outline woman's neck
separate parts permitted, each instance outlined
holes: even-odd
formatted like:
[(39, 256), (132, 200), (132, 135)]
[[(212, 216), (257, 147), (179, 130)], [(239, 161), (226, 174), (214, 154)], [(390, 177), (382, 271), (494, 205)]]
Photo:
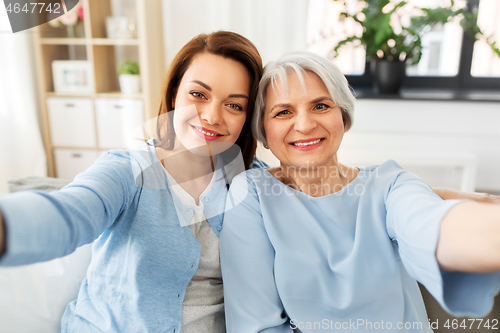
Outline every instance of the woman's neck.
[(186, 149), (177, 149), (167, 150), (160, 147), (156, 148), (157, 157), (168, 172), (183, 189), (194, 198), (195, 202), (198, 204), (199, 197), (209, 184), (215, 170), (215, 157), (208, 157), (195, 155)]
[(287, 185), (295, 189), (314, 197), (319, 197), (331, 194), (339, 191), (356, 178), (359, 172), (357, 168), (348, 167), (340, 163), (336, 160), (328, 166), (301, 167), (287, 166), (283, 165), (272, 174), (277, 178)]

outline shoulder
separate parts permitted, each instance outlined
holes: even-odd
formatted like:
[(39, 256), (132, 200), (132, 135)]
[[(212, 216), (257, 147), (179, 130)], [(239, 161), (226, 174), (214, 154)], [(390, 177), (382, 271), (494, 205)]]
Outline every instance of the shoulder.
[(390, 198), (399, 200), (404, 198), (415, 199), (417, 194), (421, 197), (432, 197), (432, 199), (439, 198), (432, 190), (429, 184), (428, 184), (417, 175), (404, 169), (396, 161), (390, 160), (374, 168), (371, 177), (373, 179), (374, 191), (376, 191), (382, 195), (386, 201)]
[(280, 167), (269, 167), (271, 168), (266, 168), (265, 171), (267, 171), (268, 176), (267, 178), (271, 177), (271, 176), (275, 178), (281, 182), (284, 182), (282, 168)]
[(128, 161), (133, 162), (138, 162), (141, 160), (152, 160), (147, 156), (155, 152), (154, 147), (148, 144), (149, 143), (145, 143), (137, 148), (127, 150), (121, 149), (113, 149), (106, 152), (101, 155), (97, 161), (101, 161), (104, 160), (109, 161), (124, 162)]
[(124, 150), (115, 149), (102, 154), (87, 171), (83, 173), (78, 175), (75, 179), (77, 179), (82, 176), (87, 176), (95, 174), (102, 174), (102, 176), (106, 177), (107, 173), (112, 173), (122, 175), (130, 173), (131, 167), (131, 161), (133, 160), (130, 156), (128, 151)]
[(403, 168), (394, 160), (389, 160), (379, 165), (377, 165), (359, 168), (358, 181), (362, 183), (365, 188), (365, 193), (377, 194), (385, 200), (388, 194), (399, 188), (403, 187), (407, 189), (419, 189), (427, 191), (431, 191), (430, 186), (419, 177)]
[(404, 169), (395, 161), (391, 159), (386, 161), (385, 162), (378, 165), (374, 165), (360, 168), (360, 171), (367, 174), (368, 175), (372, 175), (378, 173), (388, 174), (396, 172), (404, 171)]
[(388, 183), (389, 184), (395, 181), (399, 176), (408, 172), (401, 167), (396, 161), (392, 160), (388, 160), (380, 165), (376, 165), (365, 167), (359, 168), (360, 170), (358, 177), (362, 178), (366, 178), (367, 181), (372, 181), (377, 184), (380, 185), (384, 183)]
[(250, 169), (269, 168), (270, 167), (267, 163), (260, 159), (256, 157), (255, 157), (252, 162), (250, 166)]
[(236, 176), (234, 178), (231, 184), (231, 188), (234, 186), (240, 186), (243, 184), (250, 184), (253, 186), (257, 181), (258, 183), (258, 179), (262, 177), (262, 174), (264, 170), (263, 168), (259, 168), (255, 169), (252, 169), (246, 170), (240, 173)]
[(429, 187), (422, 179), (413, 173), (406, 170), (399, 165), (395, 160), (389, 160), (382, 164), (376, 169), (378, 178), (382, 181), (384, 181), (390, 184), (394, 184), (400, 182), (406, 182), (419, 183)]
[(269, 182), (269, 179), (274, 177), (265, 169), (263, 168), (256, 169), (250, 169), (240, 173), (234, 178), (231, 184), (230, 189), (231, 191), (258, 192), (261, 187)]
[(109, 169), (113, 169), (117, 172), (131, 172), (136, 175), (137, 170), (144, 169), (154, 163), (152, 161), (148, 162), (147, 151), (138, 149), (128, 150), (115, 149), (107, 152), (101, 155), (95, 162), (94, 167)]
[(108, 151), (99, 157), (93, 165), (89, 168), (87, 172), (81, 173), (82, 177), (96, 175), (101, 178), (105, 179), (118, 178), (125, 182), (132, 182), (136, 185), (142, 187), (161, 188), (165, 187), (163, 180), (163, 175), (161, 165), (156, 156), (155, 147), (146, 143), (135, 149), (127, 150), (116, 149)]

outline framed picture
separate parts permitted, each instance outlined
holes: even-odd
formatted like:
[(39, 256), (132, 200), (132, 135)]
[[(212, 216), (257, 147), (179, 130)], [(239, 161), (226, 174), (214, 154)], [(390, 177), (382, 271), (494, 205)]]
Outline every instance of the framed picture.
[(91, 72), (91, 64), (87, 61), (66, 61), (58, 60), (52, 62), (53, 79), (55, 92), (59, 94), (91, 94), (93, 90)]
[(107, 38), (114, 39), (128, 39), (133, 38), (133, 34), (131, 30), (129, 30), (129, 21), (127, 17), (109, 16), (111, 17), (106, 17), (106, 28)]

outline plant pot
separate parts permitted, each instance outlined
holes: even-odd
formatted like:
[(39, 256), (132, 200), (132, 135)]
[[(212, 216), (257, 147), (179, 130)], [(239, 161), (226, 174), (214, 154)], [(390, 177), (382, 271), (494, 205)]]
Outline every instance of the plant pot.
[(120, 74), (122, 75), (119, 75), (119, 79), (120, 87), (122, 94), (135, 94), (140, 92), (140, 75), (139, 75)]
[(399, 91), (405, 77), (406, 66), (406, 62), (402, 61), (373, 60), (372, 60), (371, 63), (371, 72), (373, 80), (375, 90), (380, 94), (397, 94)]

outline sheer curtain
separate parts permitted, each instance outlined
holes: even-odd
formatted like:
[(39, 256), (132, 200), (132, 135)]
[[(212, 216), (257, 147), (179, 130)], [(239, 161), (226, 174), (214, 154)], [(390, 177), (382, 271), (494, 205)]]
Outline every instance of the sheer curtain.
[(7, 193), (6, 182), (11, 179), (32, 176), (46, 176), (46, 158), (37, 118), (37, 98), (35, 86), (35, 73), (33, 61), (33, 53), (30, 30), (23, 32), (12, 34), (5, 7), (0, 3), (0, 195)]
[(162, 0), (164, 15), (164, 32), (166, 57), (167, 64), (171, 61), (180, 48), (195, 35), (223, 29), (238, 32), (251, 40), (258, 48), (265, 64), (287, 52), (306, 50), (306, 27), (308, 0), (186, 0), (182, 1), (174, 0)]

